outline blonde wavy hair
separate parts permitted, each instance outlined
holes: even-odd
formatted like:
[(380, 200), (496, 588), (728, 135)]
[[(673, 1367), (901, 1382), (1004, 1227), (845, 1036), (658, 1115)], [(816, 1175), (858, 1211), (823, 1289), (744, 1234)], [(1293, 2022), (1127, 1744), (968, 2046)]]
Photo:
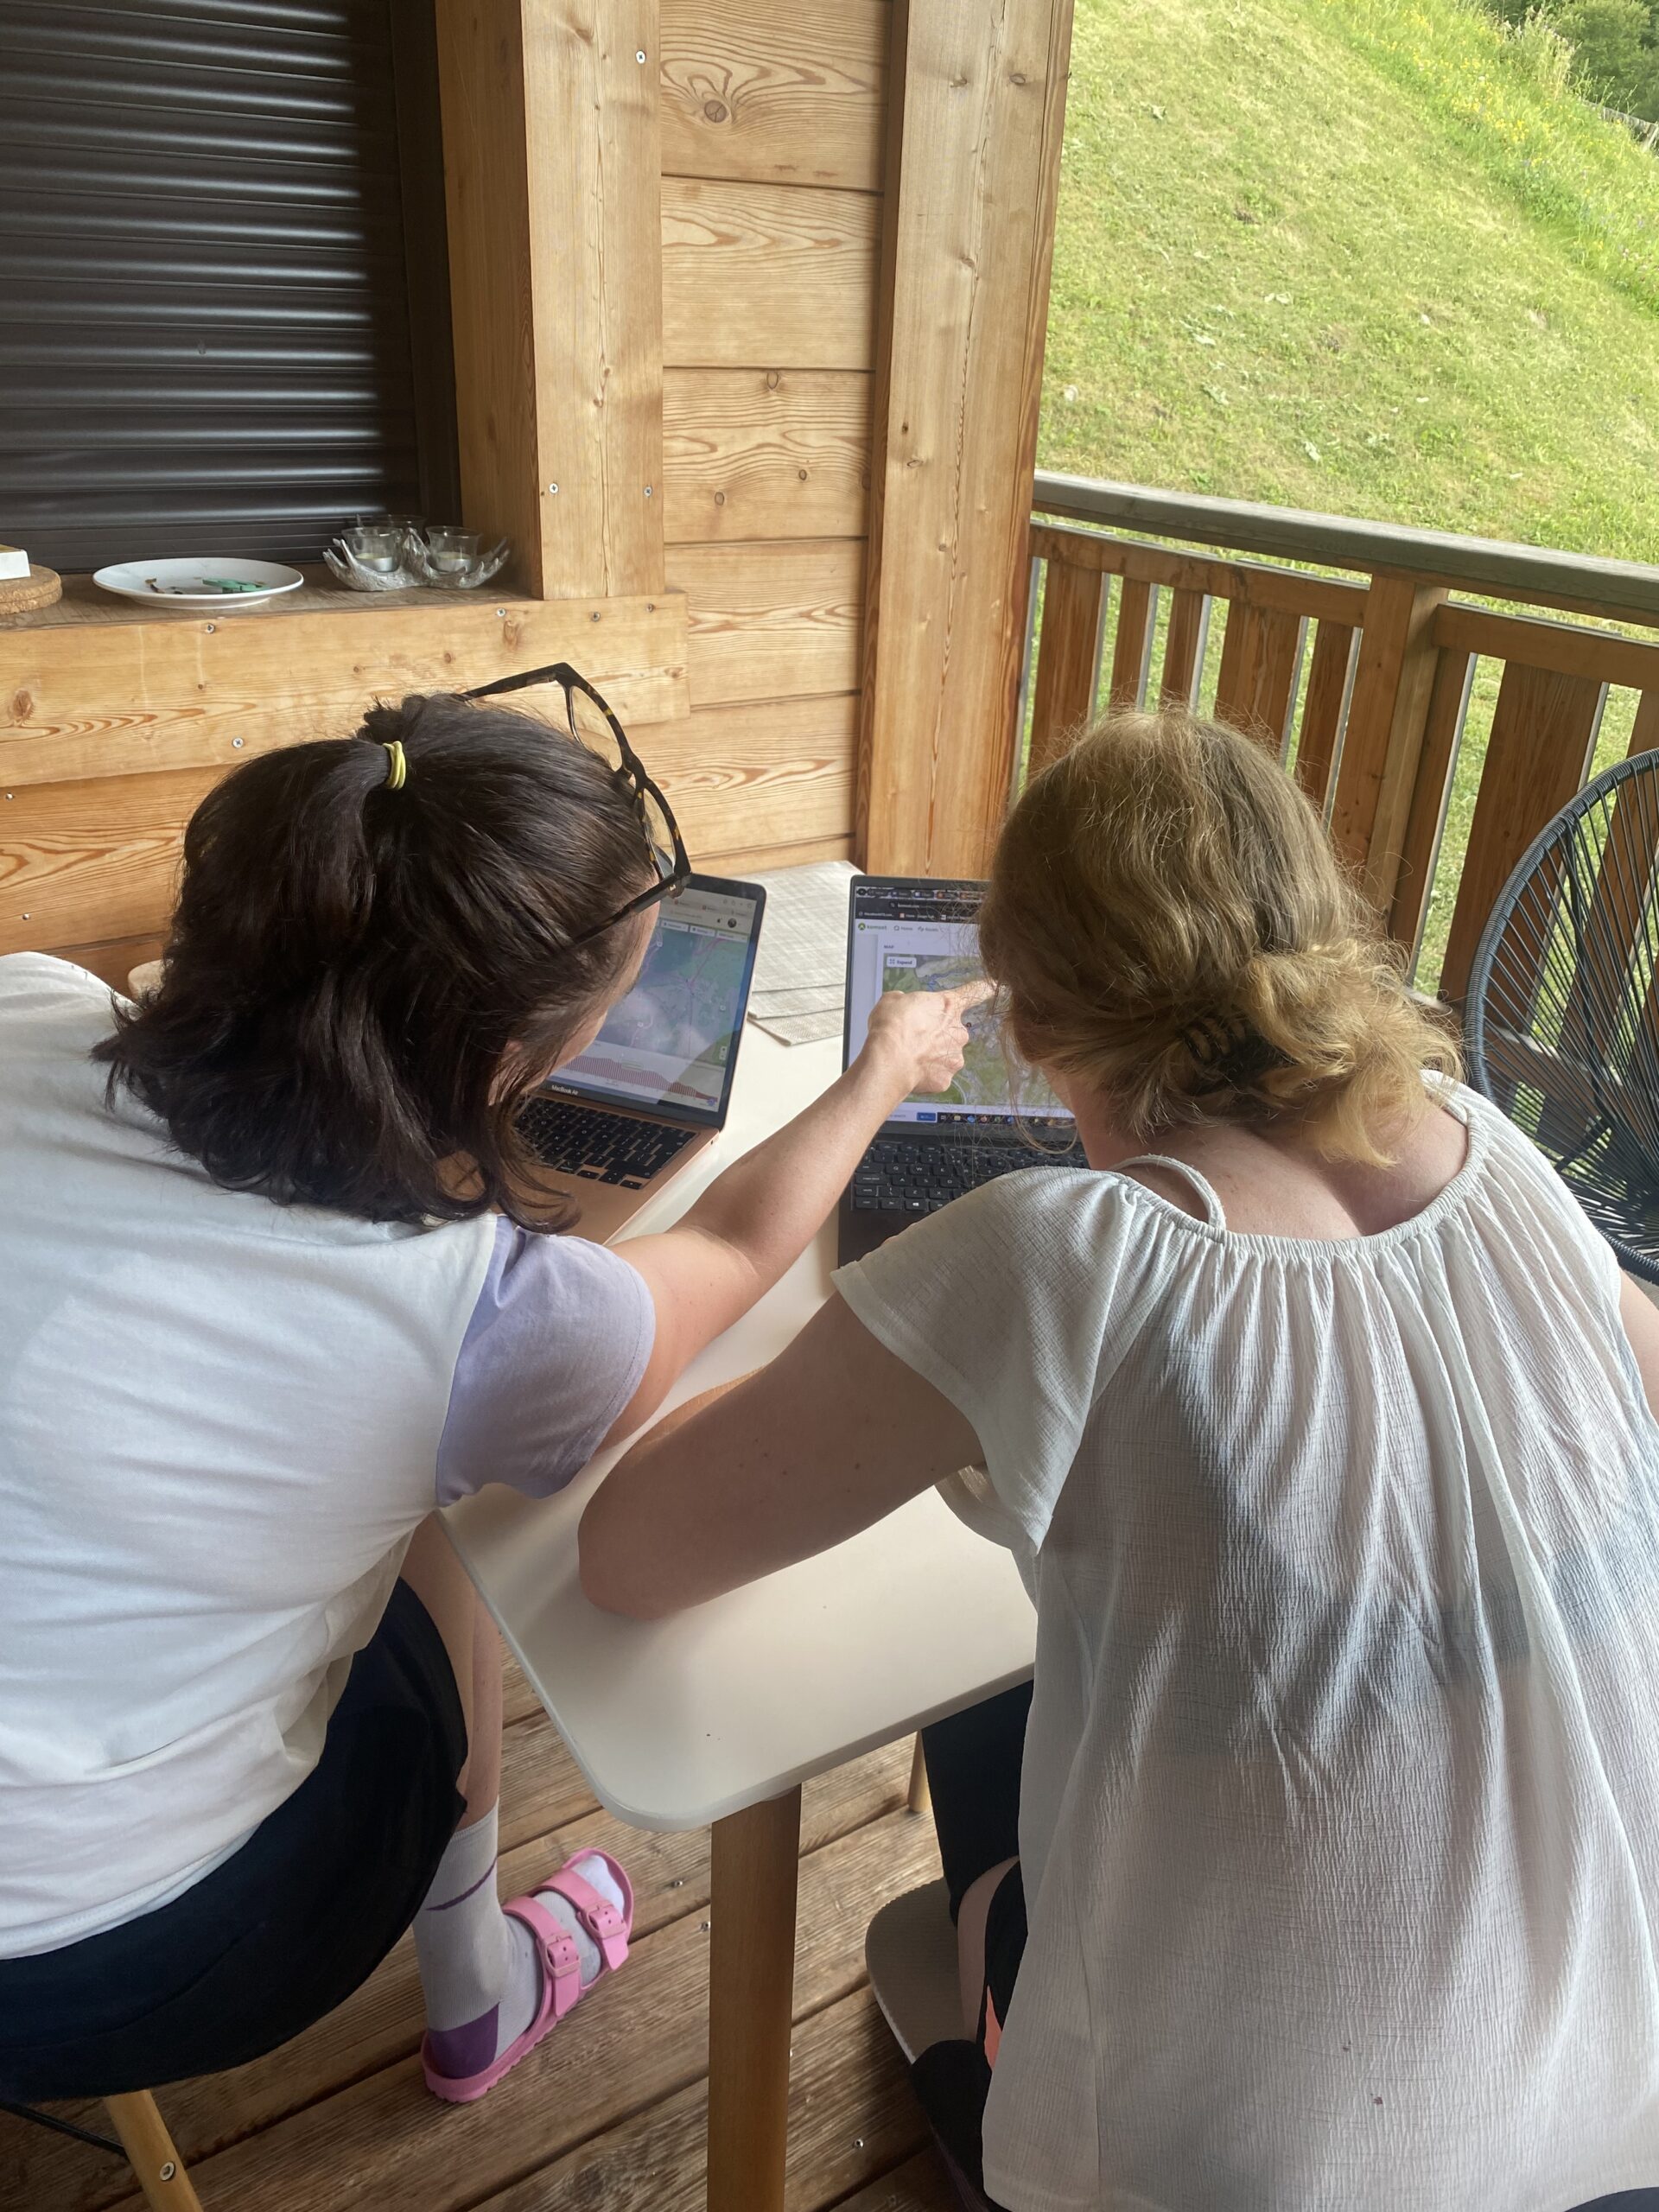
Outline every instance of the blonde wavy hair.
[(1223, 725), (1167, 709), (1107, 715), (1029, 785), (1001, 834), (979, 929), (987, 971), (1004, 988), (1011, 1038), (1024, 1058), (1099, 1093), (1137, 1141), (1174, 1127), (1219, 1121), (1296, 1125), (1326, 1157), (1385, 1165), (1427, 1107), (1423, 1070), (1455, 1078), (1460, 1058), (1450, 1028), (1408, 989), (1402, 959), (1344, 874), (1318, 817), (1297, 786), (1258, 743)]

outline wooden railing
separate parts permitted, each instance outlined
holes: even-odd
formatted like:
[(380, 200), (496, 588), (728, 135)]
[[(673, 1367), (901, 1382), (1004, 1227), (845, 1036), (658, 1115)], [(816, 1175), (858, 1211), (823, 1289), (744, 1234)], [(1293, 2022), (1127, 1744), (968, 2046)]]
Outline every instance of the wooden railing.
[(1023, 775), (1041, 768), (1100, 707), (1184, 701), (1249, 731), (1278, 753), (1329, 821), (1334, 840), (1395, 936), (1419, 958), (1433, 903), (1428, 980), (1452, 1001), (1461, 997), (1478, 938), (1499, 889), (1532, 837), (1597, 766), (1621, 753), (1659, 747), (1659, 644), (1625, 632), (1659, 626), (1659, 569), (1480, 540), (1039, 474), (1032, 534), (1032, 628), (1022, 696)]

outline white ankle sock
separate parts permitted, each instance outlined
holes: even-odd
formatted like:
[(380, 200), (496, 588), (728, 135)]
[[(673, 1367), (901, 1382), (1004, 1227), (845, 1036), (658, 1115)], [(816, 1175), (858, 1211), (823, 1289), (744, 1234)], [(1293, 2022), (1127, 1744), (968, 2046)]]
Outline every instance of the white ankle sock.
[[(431, 2060), (437, 2071), (459, 2077), (484, 2071), (529, 2026), (541, 2004), (542, 1973), (531, 1931), (501, 1910), (495, 1884), (499, 1808), (493, 1808), (451, 1838), (415, 1924), (415, 1939), (428, 2020)], [(557, 1892), (541, 1891), (538, 1900), (572, 1935), (577, 1946), (582, 1983), (588, 1987), (601, 1970), (601, 1952), (577, 1919), (575, 1907)], [(621, 1907), (623, 1896), (602, 1857), (586, 1853), (575, 1861), (575, 1871), (610, 1903)]]

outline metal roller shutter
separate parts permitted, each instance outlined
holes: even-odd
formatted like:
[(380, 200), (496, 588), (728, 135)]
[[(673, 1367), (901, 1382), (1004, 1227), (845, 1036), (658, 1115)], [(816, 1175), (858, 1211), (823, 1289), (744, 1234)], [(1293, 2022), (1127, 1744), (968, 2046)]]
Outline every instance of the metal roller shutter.
[(203, 550), (315, 560), (330, 532), (356, 513), (454, 504), (454, 423), (429, 0), (166, 0), (160, 5), (3, 0), (0, 29), (0, 534), (60, 569)]

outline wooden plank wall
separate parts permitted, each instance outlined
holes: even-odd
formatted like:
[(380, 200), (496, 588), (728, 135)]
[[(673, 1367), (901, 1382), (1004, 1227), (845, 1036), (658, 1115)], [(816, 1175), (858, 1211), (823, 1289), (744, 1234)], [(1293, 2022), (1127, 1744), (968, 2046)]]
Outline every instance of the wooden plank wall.
[(669, 740), (671, 790), (689, 792), (701, 778), (727, 782), (718, 834), (736, 842), (696, 856), (734, 867), (775, 865), (850, 854), (869, 483), (872, 368), (880, 228), (885, 90), (891, 26), (889, 0), (818, 0), (782, 10), (767, 0), (661, 0), (664, 518), (668, 587), (687, 596), (692, 716)]

